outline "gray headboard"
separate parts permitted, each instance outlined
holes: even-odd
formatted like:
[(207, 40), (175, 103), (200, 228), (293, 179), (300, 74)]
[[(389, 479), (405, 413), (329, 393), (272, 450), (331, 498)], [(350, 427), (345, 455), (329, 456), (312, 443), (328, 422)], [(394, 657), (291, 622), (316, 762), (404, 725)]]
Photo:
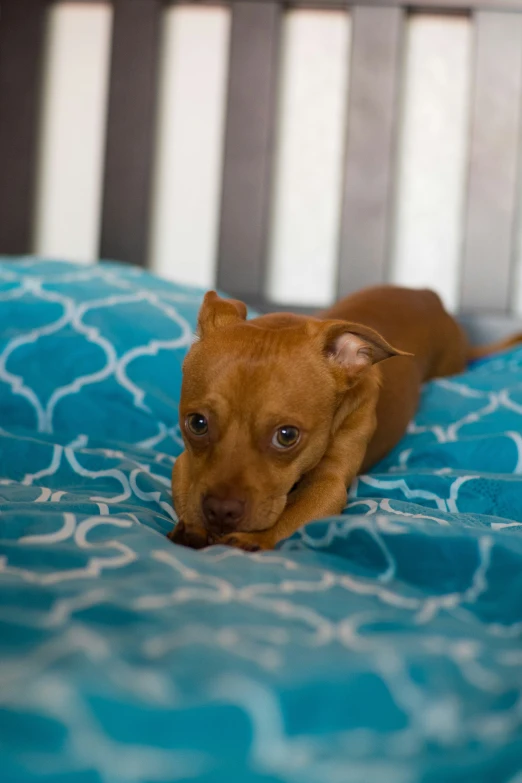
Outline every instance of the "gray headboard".
[[(351, 8), (353, 26), (338, 270), (338, 294), (387, 280), (394, 193), (397, 117), (400, 104), (403, 34), (407, 15), (418, 10), (469, 12), (474, 23), (470, 138), (461, 279), (460, 311), (466, 313), (488, 312), (491, 318), (480, 323), (489, 332), (509, 329), (518, 207), (520, 122), (522, 91), (522, 0), (472, 0), (418, 0), (410, 4), (398, 0), (360, 1)], [(217, 286), (262, 308), (271, 308), (264, 294), (277, 99), (282, 3), (269, 0), (233, 0), (228, 84), (217, 275)], [(112, 0), (114, 9), (103, 187), (100, 256), (145, 265), (148, 232), (161, 13), (165, 4), (160, 0)], [(0, 254), (25, 254), (32, 248), (35, 166), (46, 0), (0, 0)], [(321, 8), (348, 8), (335, 0), (311, 0), (298, 6)]]

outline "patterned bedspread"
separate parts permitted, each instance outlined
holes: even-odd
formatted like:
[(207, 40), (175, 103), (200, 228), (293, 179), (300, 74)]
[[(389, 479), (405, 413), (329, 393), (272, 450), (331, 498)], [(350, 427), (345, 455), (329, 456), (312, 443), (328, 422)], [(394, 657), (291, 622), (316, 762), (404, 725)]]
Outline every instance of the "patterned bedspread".
[(252, 555), (217, 547), (199, 553), (174, 546), (164, 536), (174, 521), (168, 479), (181, 445), (176, 413), (182, 359), (190, 342), (201, 292), (162, 282), (140, 271), (110, 263), (87, 267), (30, 260), (0, 264), (0, 776), (1, 783), (142, 783), (182, 781), (201, 783), (522, 783), (522, 349), (481, 363), (464, 375), (427, 385), (419, 414), (399, 447), (373, 473), (354, 482), (345, 515), (310, 525), (274, 552)]

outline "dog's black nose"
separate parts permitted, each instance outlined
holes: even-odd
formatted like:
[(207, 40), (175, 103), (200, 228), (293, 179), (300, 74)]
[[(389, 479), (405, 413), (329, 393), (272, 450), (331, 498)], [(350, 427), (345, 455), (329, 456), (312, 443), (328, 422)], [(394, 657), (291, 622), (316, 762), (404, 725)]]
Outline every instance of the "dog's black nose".
[(243, 518), (245, 511), (245, 501), (235, 498), (222, 499), (212, 495), (206, 495), (202, 501), (202, 509), (206, 525), (208, 529), (222, 533), (229, 532), (236, 529), (238, 524)]

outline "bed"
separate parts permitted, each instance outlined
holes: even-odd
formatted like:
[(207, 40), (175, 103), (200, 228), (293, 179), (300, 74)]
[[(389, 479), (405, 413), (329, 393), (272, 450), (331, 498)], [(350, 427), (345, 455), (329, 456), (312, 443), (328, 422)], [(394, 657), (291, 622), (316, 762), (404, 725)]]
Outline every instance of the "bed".
[(421, 408), (404, 441), (371, 474), (355, 480), (344, 515), (310, 525), (270, 554), (250, 555), (220, 546), (197, 552), (173, 545), (164, 537), (174, 522), (169, 480), (173, 462), (182, 448), (177, 422), (181, 362), (191, 339), (202, 291), (168, 284), (134, 267), (105, 263), (90, 268), (30, 259), (0, 264), (1, 337), (0, 350), (1, 467), (0, 648), (2, 781), (343, 781), (512, 781), (522, 766), (522, 652), (520, 647), (522, 570), (522, 348), (479, 363), (462, 376), (431, 382), (425, 389)]
[[(222, 783), (520, 783), (522, 776), (522, 347), (472, 364), (463, 375), (426, 384), (420, 409), (400, 445), (381, 463), (351, 485), (343, 515), (312, 523), (269, 553), (250, 554), (219, 546), (196, 552), (173, 544), (165, 537), (176, 522), (170, 490), (171, 467), (183, 448), (177, 417), (182, 360), (190, 345), (204, 288), (165, 280), (147, 269), (159, 32), (164, 3), (154, 0), (114, 0), (96, 258), (115, 259), (86, 264), (40, 254), (35, 225), (42, 65), (48, 4), (34, 0), (0, 0), (0, 116), (19, 117), (18, 123), (0, 123), (0, 725), (0, 780), (4, 783)], [(494, 339), (521, 328), (513, 293), (517, 281), (518, 145), (522, 50), (522, 23), (517, 0), (497, 4), (467, 1), (465, 10), (475, 30), (465, 202), (456, 311), (475, 341)], [(275, 302), (266, 283), (277, 99), (278, 45), (284, 9), (278, 2), (233, 1), (215, 285), (259, 310), (310, 308), (299, 301)], [(389, 239), (394, 229), (394, 173), (403, 33), (410, 17), (405, 4), (361, 2), (354, 8), (350, 89), (336, 275), (337, 293), (390, 279)], [(438, 0), (436, 12), (461, 13), (461, 4)], [(346, 6), (315, 0), (314, 8)]]

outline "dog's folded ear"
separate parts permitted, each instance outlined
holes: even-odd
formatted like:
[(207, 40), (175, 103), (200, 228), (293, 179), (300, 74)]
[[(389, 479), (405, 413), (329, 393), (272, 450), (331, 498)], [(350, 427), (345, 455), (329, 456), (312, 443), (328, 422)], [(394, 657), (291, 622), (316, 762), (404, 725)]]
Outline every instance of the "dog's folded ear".
[(343, 369), (351, 376), (358, 376), (373, 365), (394, 356), (411, 356), (411, 354), (395, 348), (391, 345), (378, 333), (372, 329), (363, 325), (338, 321), (326, 321), (321, 333), (322, 350), (326, 357), (337, 366)]
[(247, 308), (245, 304), (238, 300), (221, 298), (215, 291), (210, 291), (205, 294), (198, 316), (198, 332), (199, 336), (203, 337), (205, 333), (212, 329), (229, 325), (239, 321), (245, 320), (247, 316)]

